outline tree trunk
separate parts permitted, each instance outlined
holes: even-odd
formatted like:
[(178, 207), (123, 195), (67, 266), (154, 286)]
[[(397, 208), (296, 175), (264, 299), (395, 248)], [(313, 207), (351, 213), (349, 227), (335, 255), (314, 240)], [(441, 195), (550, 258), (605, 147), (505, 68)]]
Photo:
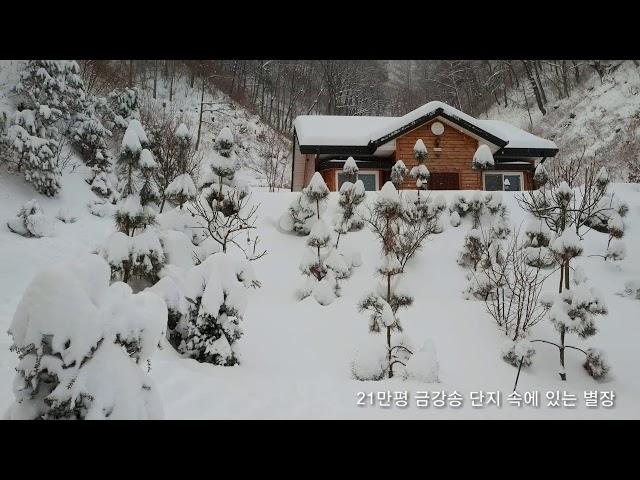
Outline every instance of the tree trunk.
[(202, 116), (203, 114), (204, 102), (205, 82), (205, 78), (203, 74), (202, 81), (201, 101), (200, 105), (199, 120), (198, 126), (197, 137), (195, 148), (197, 151), (198, 149), (201, 136)]
[(528, 61), (522, 60), (525, 70), (528, 79), (534, 93), (535, 98), (539, 109), (543, 115), (546, 115), (546, 111), (544, 107), (540, 92), (537, 84), (532, 74)]
[(156, 60), (154, 60), (154, 74), (153, 93), (153, 99), (156, 99), (157, 97), (157, 84), (158, 64), (157, 66), (158, 61)]
[(560, 348), (559, 350), (561, 370), (559, 373), (559, 375), (562, 381), (566, 381), (565, 360), (565, 327), (563, 326), (560, 333)]
[(540, 79), (538, 64), (539, 62), (535, 61), (533, 62), (535, 74), (538, 85), (540, 89), (541, 96), (544, 104), (546, 105), (548, 102), (545, 92)]

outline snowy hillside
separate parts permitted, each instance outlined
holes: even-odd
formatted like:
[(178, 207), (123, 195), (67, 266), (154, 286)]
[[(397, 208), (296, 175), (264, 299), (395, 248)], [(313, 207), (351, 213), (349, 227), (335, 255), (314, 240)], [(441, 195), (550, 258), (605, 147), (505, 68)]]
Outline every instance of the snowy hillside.
[[(363, 263), (343, 285), (342, 296), (325, 308), (310, 297), (298, 302), (293, 293), (303, 280), (297, 266), (306, 249), (305, 239), (279, 230), (278, 219), (296, 194), (255, 192), (255, 200), (260, 202), (259, 230), (269, 254), (255, 262), (256, 274), (263, 287), (250, 293), (243, 328), (245, 332), (239, 344), (241, 365), (233, 367), (212, 366), (180, 357), (167, 342), (151, 359), (151, 374), (159, 389), (167, 418), (640, 418), (640, 382), (636, 372), (637, 345), (640, 341), (639, 300), (617, 296), (627, 280), (640, 278), (640, 243), (628, 240), (627, 260), (619, 264), (586, 255), (604, 251), (608, 236), (592, 231), (586, 238), (586, 253), (579, 261), (596, 287), (603, 290), (610, 313), (599, 323), (600, 333), (585, 342), (575, 340), (576, 346), (595, 345), (605, 350), (613, 367), (613, 378), (606, 383), (597, 383), (584, 372), (578, 354), (568, 353), (568, 381), (562, 385), (557, 376), (557, 351), (540, 346), (533, 366), (521, 374), (518, 389), (543, 392), (539, 408), (517, 408), (506, 404), (506, 395), (511, 392), (517, 370), (503, 362), (499, 354), (504, 339), (485, 312), (482, 302), (463, 300), (464, 272), (455, 262), (470, 224), (467, 219), (456, 229), (445, 220), (445, 232), (433, 236), (409, 267), (403, 285), (415, 298), (415, 305), (402, 314), (406, 339), (416, 348), (429, 338), (435, 347), (440, 368), (440, 383), (428, 384), (398, 379), (364, 383), (351, 379), (350, 365), (358, 348), (382, 347), (383, 335), (368, 334), (367, 315), (357, 313), (356, 305), (374, 284), (373, 273), (379, 257), (379, 248), (368, 229), (344, 235), (343, 248), (361, 251)], [(0, 176), (1, 205), (0, 254), (0, 329), (6, 331), (21, 294), (38, 269), (94, 250), (114, 229), (111, 219), (91, 216), (84, 205), (91, 193), (78, 174), (65, 177), (65, 194), (58, 199), (41, 202), (46, 213), (55, 214), (60, 207), (68, 207), (79, 218), (75, 224), (58, 223), (56, 237), (26, 239), (9, 232), (3, 225), (32, 194), (26, 186), (16, 184), (14, 177)], [(410, 408), (357, 407), (358, 392), (408, 391), (411, 399), (417, 391), (457, 391), (466, 398), (463, 409), (418, 408), (410, 401)], [(10, 339), (4, 334), (0, 339), (0, 411), (12, 402), (11, 386), (17, 357), (8, 350)], [(631, 207), (625, 221), (627, 239), (636, 239), (640, 233), (640, 190), (637, 185), (617, 184), (614, 189)], [(615, 391), (615, 408), (586, 409), (580, 402), (584, 390)], [(505, 403), (502, 407), (472, 408), (469, 404), (469, 391), (503, 391)], [(546, 408), (545, 391), (565, 390), (578, 395), (578, 409)], [(525, 220), (512, 195), (503, 194), (514, 224)], [(535, 337), (553, 339), (557, 335), (547, 320), (534, 328)], [(335, 208), (336, 195), (331, 193), (327, 215)], [(444, 193), (449, 203), (455, 192)], [(549, 288), (555, 288), (555, 278), (550, 280)]]
[[(259, 173), (248, 164), (261, 158), (273, 132), (235, 103), (205, 123), (200, 157), (193, 155), (200, 97), (197, 90), (178, 80), (172, 103), (162, 81), (155, 101), (147, 84), (134, 108), (126, 102), (138, 94), (127, 89), (103, 101), (83, 102), (68, 117), (74, 129), (60, 135), (51, 103), (64, 110), (74, 98), (77, 66), (72, 62), (33, 63), (30, 72), (52, 88), (35, 99), (12, 91), (22, 62), (0, 63), (0, 109), (9, 113), (11, 131), (3, 136), (0, 172), (0, 416), (6, 418), (167, 418), (172, 419), (313, 418), (640, 418), (640, 378), (637, 374), (637, 347), (640, 341), (640, 185), (609, 181), (606, 170), (590, 169), (595, 205), (581, 209), (570, 203), (579, 196), (567, 183), (558, 181), (543, 200), (563, 205), (562, 227), (556, 237), (533, 223), (513, 192), (400, 192), (389, 181), (380, 192), (365, 192), (363, 182), (345, 183), (340, 193), (330, 193), (318, 172), (304, 193), (266, 191)], [(491, 316), (478, 291), (491, 285), (490, 268), (506, 264), (504, 249), (512, 229), (534, 232), (525, 248), (551, 254), (566, 267), (566, 289), (557, 295), (561, 269), (535, 269), (544, 279), (531, 304), (546, 309), (538, 322), (506, 332)], [(58, 140), (80, 130), (94, 141), (93, 129), (102, 121), (119, 134), (89, 154)], [(522, 357), (517, 392), (538, 392), (537, 405), (513, 406), (508, 400), (519, 372), (512, 359)], [(558, 324), (567, 335), (566, 368), (559, 367)], [(166, 130), (158, 129), (148, 112), (179, 119)], [(492, 243), (482, 255), (470, 251), (481, 241), (479, 229), (490, 233)], [(518, 275), (527, 275), (521, 269), (498, 279), (498, 298)], [(580, 134), (589, 121), (576, 118), (575, 129), (555, 127), (556, 135)], [(575, 232), (596, 210), (602, 214), (577, 236)], [(584, 402), (595, 391), (601, 404), (593, 409)], [(43, 177), (55, 191), (36, 192)], [(345, 162), (346, 175), (356, 174), (355, 161)], [(426, 391), (431, 401), (425, 408), (416, 401)], [(210, 95), (205, 101), (228, 102), (221, 94)], [(404, 174), (396, 167), (393, 179), (400, 185)], [(564, 406), (548, 405), (557, 392)], [(54, 156), (60, 169), (46, 170)], [(485, 399), (499, 394), (499, 406)], [(426, 147), (415, 154), (425, 161)], [(198, 161), (193, 175), (188, 160)], [(608, 105), (628, 105), (609, 98)], [(413, 173), (427, 177), (426, 167)], [(18, 101), (33, 102), (19, 110)], [(57, 94), (70, 94), (63, 103)]]
[(531, 120), (522, 100), (521, 92), (515, 91), (510, 94), (519, 99), (519, 104), (511, 103), (508, 108), (496, 103), (486, 114), (487, 118), (504, 120), (542, 137), (553, 140), (558, 146), (560, 150), (558, 155), (566, 158), (584, 153), (588, 156), (596, 155), (604, 164), (608, 165), (613, 177), (618, 181), (627, 181), (629, 172), (628, 161), (637, 159), (640, 153), (638, 140), (640, 136), (640, 69), (631, 61), (624, 61), (616, 70), (606, 77), (603, 84), (595, 72), (589, 72), (578, 88), (574, 89), (569, 97), (551, 101), (546, 106), (547, 114), (543, 116), (533, 103), (530, 107)]

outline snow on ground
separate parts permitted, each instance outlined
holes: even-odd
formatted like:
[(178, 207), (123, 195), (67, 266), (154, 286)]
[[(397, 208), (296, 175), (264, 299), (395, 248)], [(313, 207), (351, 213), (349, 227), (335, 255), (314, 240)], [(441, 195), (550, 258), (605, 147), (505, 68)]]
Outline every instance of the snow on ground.
[[(558, 355), (554, 347), (538, 344), (533, 366), (520, 374), (519, 391), (541, 391), (540, 408), (517, 408), (506, 404), (506, 397), (511, 391), (517, 370), (503, 362), (499, 355), (504, 339), (482, 308), (482, 302), (464, 300), (461, 293), (465, 285), (464, 271), (454, 262), (470, 227), (466, 218), (458, 229), (448, 225), (442, 234), (435, 235), (411, 263), (402, 284), (415, 298), (414, 305), (400, 314), (407, 340), (417, 349), (429, 338), (435, 347), (440, 367), (440, 383), (428, 384), (398, 379), (362, 383), (351, 379), (350, 364), (360, 346), (383, 346), (385, 336), (369, 334), (367, 316), (357, 312), (356, 303), (375, 286), (374, 269), (379, 260), (379, 247), (368, 230), (348, 234), (341, 239), (342, 249), (360, 249), (364, 263), (343, 284), (342, 296), (327, 307), (320, 306), (312, 297), (297, 302), (293, 292), (304, 282), (297, 266), (306, 248), (305, 238), (281, 232), (277, 220), (296, 194), (254, 191), (253, 199), (261, 202), (259, 228), (261, 243), (270, 253), (254, 264), (263, 288), (251, 291), (242, 327), (245, 333), (239, 343), (241, 365), (234, 367), (213, 366), (181, 358), (168, 343), (152, 358), (152, 375), (158, 386), (168, 418), (640, 418), (640, 378), (637, 374), (637, 346), (640, 342), (640, 301), (617, 296), (627, 280), (640, 278), (640, 222), (640, 185), (618, 184), (615, 189), (629, 204), (625, 234), (628, 257), (621, 265), (585, 256), (579, 261), (594, 284), (603, 291), (610, 313), (599, 321), (600, 332), (585, 342), (570, 336), (569, 343), (579, 346), (592, 345), (605, 350), (613, 367), (613, 379), (607, 383), (596, 383), (583, 369), (580, 355), (567, 352), (567, 384), (558, 380)], [(23, 203), (36, 195), (20, 178), (4, 173), (0, 177), (0, 330), (6, 332), (21, 294), (40, 267), (96, 249), (114, 229), (111, 218), (92, 217), (84, 204), (92, 197), (80, 171), (66, 176), (60, 199), (38, 198), (45, 212), (55, 215), (60, 207), (67, 207), (79, 217), (75, 224), (56, 223), (57, 236), (48, 238), (23, 238), (8, 231), (5, 225)], [(4, 332), (0, 337), (0, 411), (4, 411), (12, 400), (11, 386), (17, 357), (8, 350), (10, 339)], [(414, 396), (417, 391), (446, 391), (464, 395), (464, 407), (459, 409), (416, 408)], [(356, 407), (359, 392), (383, 392), (408, 391), (409, 408)], [(615, 391), (616, 408), (585, 409), (582, 397), (584, 390)], [(470, 406), (469, 391), (503, 391), (504, 406), (475, 409)], [(566, 390), (577, 395), (578, 409), (546, 408), (545, 391)], [(604, 253), (607, 236), (591, 231), (585, 242), (585, 254)], [(555, 340), (557, 335), (548, 321), (534, 327), (533, 337)], [(512, 194), (505, 192), (503, 196), (516, 223), (524, 220)], [(335, 207), (338, 196), (331, 193), (326, 219)], [(448, 202), (454, 192), (445, 192)], [(548, 287), (555, 288), (555, 276)]]

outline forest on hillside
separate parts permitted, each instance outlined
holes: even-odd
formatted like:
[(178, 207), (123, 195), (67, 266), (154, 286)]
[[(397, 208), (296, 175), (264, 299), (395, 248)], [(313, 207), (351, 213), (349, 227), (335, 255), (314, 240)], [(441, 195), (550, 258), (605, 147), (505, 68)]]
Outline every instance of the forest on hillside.
[(140, 82), (156, 85), (160, 81), (171, 87), (185, 76), (193, 87), (198, 82), (205, 86), (218, 88), (282, 132), (290, 132), (294, 117), (303, 114), (354, 115), (401, 115), (431, 100), (440, 100), (477, 117), (497, 104), (504, 106), (526, 102), (526, 107), (536, 109), (545, 115), (548, 102), (569, 97), (586, 75), (596, 72), (602, 82), (621, 65), (623, 61), (601, 60), (196, 60), (80, 60), (79, 64), (88, 93), (102, 94), (116, 87), (132, 86)]

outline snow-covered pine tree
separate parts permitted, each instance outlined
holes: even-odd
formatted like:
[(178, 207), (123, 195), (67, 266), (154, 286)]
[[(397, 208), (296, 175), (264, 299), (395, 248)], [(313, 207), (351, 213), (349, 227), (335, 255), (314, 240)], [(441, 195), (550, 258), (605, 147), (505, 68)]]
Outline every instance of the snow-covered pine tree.
[(543, 163), (541, 163), (536, 167), (533, 179), (537, 188), (542, 187), (547, 183), (549, 179), (549, 175)]
[(239, 261), (224, 253), (217, 253), (208, 257), (204, 262), (188, 271), (186, 275), (184, 290), (188, 304), (188, 315), (178, 322), (177, 330), (183, 333), (183, 337), (178, 347), (179, 351), (199, 361), (220, 365), (231, 366), (239, 363), (238, 355), (234, 350), (235, 345), (242, 335), (241, 323), (247, 302), (247, 288), (259, 286), (250, 263), (245, 260)]
[(406, 347), (400, 344), (392, 345), (392, 332), (402, 330), (398, 317), (398, 311), (411, 305), (413, 301), (411, 297), (398, 291), (393, 277), (402, 273), (402, 266), (396, 255), (396, 251), (399, 240), (397, 223), (401, 221), (403, 213), (403, 205), (402, 200), (392, 182), (386, 182), (371, 209), (371, 214), (368, 220), (374, 233), (378, 238), (381, 244), (382, 262), (376, 271), (382, 280), (377, 290), (367, 295), (358, 305), (361, 312), (367, 310), (370, 314), (369, 331), (376, 333), (384, 329), (386, 333), (386, 360), (384, 368), (384, 374), (390, 378), (394, 375), (393, 366), (399, 363), (404, 365)]
[[(565, 335), (572, 332), (584, 337), (592, 335), (596, 332), (592, 316), (606, 314), (606, 308), (593, 292), (584, 285), (585, 281), (577, 275), (572, 283), (570, 276), (572, 259), (582, 254), (583, 248), (581, 244), (580, 232), (582, 228), (603, 214), (612, 212), (611, 206), (602, 205), (602, 200), (606, 196), (609, 179), (605, 167), (598, 169), (595, 157), (592, 161), (581, 161), (584, 172), (584, 182), (581, 186), (577, 196), (575, 190), (569, 186), (567, 180), (571, 181), (567, 169), (563, 170), (538, 191), (530, 192), (517, 197), (518, 202), (523, 209), (546, 223), (555, 236), (550, 248), (559, 266), (560, 277), (557, 298), (545, 301), (551, 309), (550, 316), (560, 335), (559, 343), (544, 341), (557, 347), (560, 355), (560, 378), (566, 381), (565, 358), (565, 348), (576, 348), (565, 344)], [(578, 286), (579, 292), (572, 292), (571, 285)]]
[(481, 170), (494, 168), (495, 164), (494, 158), (488, 145), (484, 144), (480, 144), (474, 154), (472, 164), (472, 168)]
[(317, 218), (320, 219), (321, 208), (324, 204), (329, 194), (329, 190), (322, 176), (319, 172), (315, 172), (307, 186), (302, 191), (302, 193), (309, 205), (315, 205)]
[(409, 173), (409, 171), (406, 166), (402, 160), (398, 160), (391, 169), (390, 179), (396, 189), (397, 190), (401, 190), (403, 185), (405, 176)]
[(426, 165), (428, 154), (427, 148), (422, 140), (423, 139), (418, 139), (414, 146), (413, 155), (418, 165), (414, 166), (410, 172), (410, 176), (416, 180), (416, 187), (418, 190), (418, 197), (420, 190), (427, 190), (430, 173)]
[[(198, 223), (205, 234), (218, 244), (224, 253), (228, 252), (229, 245), (233, 245), (242, 251), (247, 259), (254, 260), (265, 255), (267, 251), (257, 252), (257, 246), (259, 239), (258, 235), (251, 238), (250, 231), (255, 230), (259, 205), (250, 203), (251, 195), (246, 184), (234, 176), (239, 168), (233, 149), (233, 137), (229, 128), (225, 127), (219, 132), (215, 142), (215, 149), (209, 162), (209, 170), (202, 179), (201, 185), (202, 191), (188, 207), (189, 211), (195, 216)], [(247, 233), (247, 241), (243, 245), (236, 239), (243, 232)]]
[(609, 238), (607, 246), (607, 250), (605, 256), (605, 260), (608, 259), (615, 261), (619, 261), (624, 259), (626, 255), (626, 248), (624, 243), (621, 239), (624, 235), (624, 223), (619, 213), (613, 213), (609, 219), (607, 225), (609, 233)]
[(121, 149), (117, 164), (117, 171), (120, 178), (120, 199), (116, 205), (114, 217), (119, 231), (111, 235), (100, 253), (111, 265), (112, 279), (127, 282), (135, 279), (153, 285), (159, 278), (159, 273), (164, 264), (165, 258), (157, 233), (144, 229), (155, 222), (157, 195), (152, 179), (152, 173), (156, 164), (150, 151), (142, 146), (149, 143), (141, 123), (135, 119), (130, 121), (123, 137)]
[(364, 226), (364, 222), (359, 211), (359, 207), (365, 197), (365, 189), (363, 181), (359, 180), (354, 184), (348, 181), (344, 182), (340, 188), (336, 218), (334, 225), (334, 230), (337, 234), (335, 248), (338, 248), (341, 235), (348, 233), (349, 231), (358, 230)]
[(183, 209), (184, 204), (195, 199), (197, 194), (197, 190), (192, 178), (187, 172), (176, 177), (168, 186), (165, 190), (166, 197), (177, 204), (179, 209)]
[(9, 332), (13, 340), (12, 350), (18, 354), (19, 360), (14, 388), (15, 400), (5, 416), (11, 419), (159, 419), (163, 416), (161, 400), (151, 378), (144, 372), (166, 329), (167, 309), (162, 299), (153, 293), (145, 292), (133, 295), (129, 287), (119, 282), (109, 286), (109, 267), (104, 260), (95, 255), (88, 255), (74, 261), (52, 266), (39, 272), (25, 290), (15, 312)]
[(343, 167), (343, 172), (346, 176), (348, 181), (352, 183), (356, 183), (359, 169), (353, 157), (349, 156), (345, 163)]
[(140, 92), (136, 86), (131, 88), (117, 89), (113, 90), (104, 101), (100, 102), (99, 111), (108, 123), (107, 127), (111, 130), (115, 129), (124, 132), (132, 119), (140, 120)]

